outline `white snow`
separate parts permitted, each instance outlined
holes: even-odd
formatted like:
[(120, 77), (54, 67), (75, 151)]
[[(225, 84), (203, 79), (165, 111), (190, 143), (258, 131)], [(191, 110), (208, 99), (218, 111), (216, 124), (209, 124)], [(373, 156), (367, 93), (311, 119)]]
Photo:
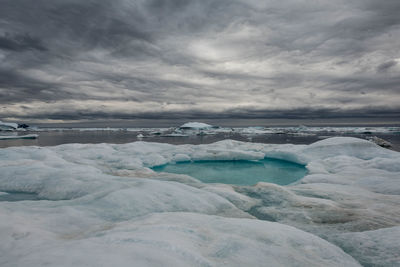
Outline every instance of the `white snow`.
[[(244, 266), (348, 266), (371, 265), (395, 266), (400, 264), (398, 253), (400, 246), (397, 240), (400, 224), (400, 153), (382, 148), (366, 140), (339, 137), (326, 139), (310, 145), (281, 145), (250, 143), (226, 140), (206, 145), (176, 145), (140, 142), (125, 144), (71, 144), (52, 147), (12, 147), (0, 150), (0, 193), (32, 193), (44, 200), (9, 202), (0, 200), (0, 266), (46, 265), (55, 266), (132, 266)], [(259, 182), (256, 186), (238, 186), (215, 184), (204, 184), (190, 176), (153, 172), (149, 167), (174, 162), (197, 160), (257, 160), (266, 157), (282, 159), (306, 165), (310, 173), (294, 185), (284, 186)]]
[[(80, 225), (82, 232), (74, 231), (70, 229), (59, 232), (54, 225), (43, 225), (43, 219), (39, 217), (29, 218), (24, 214), (16, 214), (7, 210), (0, 213), (0, 232), (2, 239), (0, 250), (8, 253), (0, 263), (4, 266), (8, 265), (21, 266), (41, 266), (45, 264), (51, 266), (219, 266), (223, 265), (236, 266), (311, 266), (359, 266), (357, 262), (337, 247), (315, 236), (289, 226), (256, 220), (227, 218), (193, 213), (160, 213), (122, 222), (102, 225), (97, 220), (90, 220), (91, 225)], [(59, 213), (60, 220), (52, 222), (64, 225), (76, 221), (62, 221), (62, 219), (77, 219), (81, 214), (66, 210), (69, 216)]]
[(400, 226), (399, 226), (370, 231), (342, 234), (336, 237), (334, 241), (336, 243), (343, 246), (346, 251), (353, 251), (362, 264), (367, 265), (372, 261), (377, 266), (398, 266), (400, 262), (399, 242), (400, 238)]

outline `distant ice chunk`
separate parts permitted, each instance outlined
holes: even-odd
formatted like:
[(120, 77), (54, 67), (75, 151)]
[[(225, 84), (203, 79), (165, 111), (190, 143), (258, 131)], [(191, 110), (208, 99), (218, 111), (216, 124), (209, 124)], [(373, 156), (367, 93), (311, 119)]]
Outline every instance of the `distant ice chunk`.
[(261, 127), (248, 127), (246, 128), (235, 128), (235, 131), (241, 134), (246, 135), (258, 135), (267, 134), (271, 134), (275, 133), (275, 131)]
[(189, 122), (180, 126), (179, 129), (188, 130), (198, 130), (207, 129), (216, 128), (216, 127), (205, 123), (197, 122)]
[(13, 131), (17, 129), (18, 128), (18, 124), (16, 123), (9, 123), (0, 121), (0, 131)]
[(383, 139), (376, 136), (371, 136), (366, 139), (382, 147), (389, 148), (393, 145), (388, 141)]

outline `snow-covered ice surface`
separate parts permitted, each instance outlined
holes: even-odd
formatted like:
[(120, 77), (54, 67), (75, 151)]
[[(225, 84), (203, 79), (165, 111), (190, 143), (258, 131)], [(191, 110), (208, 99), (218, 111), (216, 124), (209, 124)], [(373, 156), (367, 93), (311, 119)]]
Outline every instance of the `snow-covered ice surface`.
[[(111, 266), (245, 266), (360, 266), (400, 266), (400, 232), (400, 153), (382, 148), (368, 141), (354, 138), (338, 137), (326, 139), (310, 145), (279, 145), (250, 143), (226, 140), (206, 145), (177, 145), (141, 142), (125, 144), (69, 144), (52, 147), (16, 147), (0, 149), (0, 223), (0, 266)], [(195, 160), (258, 160), (266, 157), (282, 159), (306, 165), (310, 173), (297, 183), (286, 186), (259, 182), (256, 186), (235, 186), (223, 184), (205, 184), (189, 176), (154, 172), (149, 167), (168, 163)], [(4, 201), (9, 195), (28, 194), (36, 196), (36, 200)]]

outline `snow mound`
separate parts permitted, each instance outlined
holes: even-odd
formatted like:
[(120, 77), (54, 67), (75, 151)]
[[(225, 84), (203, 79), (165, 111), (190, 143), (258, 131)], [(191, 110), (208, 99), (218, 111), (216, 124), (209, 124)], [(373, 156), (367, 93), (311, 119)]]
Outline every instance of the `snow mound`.
[(342, 234), (336, 237), (334, 241), (338, 244), (343, 246), (344, 250), (350, 252), (356, 256), (362, 265), (385, 266), (400, 266), (400, 258), (398, 242), (400, 239), (400, 225), (395, 227), (387, 228), (371, 231), (359, 232)]
[[(37, 221), (30, 225), (23, 220), (10, 214), (0, 213), (0, 232), (2, 236), (1, 250), (9, 252), (3, 264), (12, 263), (19, 266), (39, 266), (45, 264), (53, 266), (132, 266), (132, 262), (136, 266), (219, 266), (223, 265), (236, 266), (263, 266), (267, 263), (272, 266), (360, 266), (357, 262), (337, 247), (313, 235), (285, 225), (248, 219), (235, 219), (191, 213), (160, 213), (116, 224), (100, 226), (95, 224), (90, 232), (58, 233), (44, 229)], [(32, 250), (34, 248), (35, 253), (26, 253), (22, 258), (19, 252)], [(61, 227), (69, 222), (60, 223)], [(6, 223), (12, 221), (13, 225)]]

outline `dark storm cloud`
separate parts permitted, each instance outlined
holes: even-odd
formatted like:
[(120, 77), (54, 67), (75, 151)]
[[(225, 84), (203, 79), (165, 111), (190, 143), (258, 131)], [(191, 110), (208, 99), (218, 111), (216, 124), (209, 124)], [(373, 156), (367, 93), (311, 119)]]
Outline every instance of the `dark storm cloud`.
[(377, 71), (380, 72), (384, 72), (391, 68), (392, 67), (398, 64), (397, 63), (397, 62), (393, 60), (380, 64), (377, 68)]
[(178, 117), (220, 117), (257, 118), (266, 117), (293, 118), (367, 116), (391, 117), (398, 114), (400, 107), (400, 68), (398, 62), (400, 58), (400, 2), (396, 0), (377, 1), (371, 0), (317, 2), (313, 1), (203, 0), (118, 0), (114, 1), (94, 0), (36, 0), (3, 0), (0, 12), (0, 118), (20, 118), (70, 120), (107, 118), (116, 119)]
[(33, 37), (28, 34), (21, 34), (23, 35), (6, 33), (2, 36), (0, 36), (0, 49), (16, 51), (30, 50), (28, 49), (34, 50), (45, 51), (46, 49), (43, 45), (40, 40)]
[[(340, 109), (314, 108), (306, 108), (286, 110), (263, 110), (241, 109), (229, 110), (217, 114), (213, 112), (202, 111), (182, 112), (148, 112), (132, 114), (127, 114), (123, 112), (110, 112), (86, 110), (62, 111), (39, 113), (35, 114), (34, 119), (40, 119), (65, 120), (103, 120), (124, 119), (128, 120), (139, 119), (169, 119), (174, 118), (178, 119), (191, 120), (200, 118), (205, 119), (306, 119), (327, 119), (350, 118), (358, 119), (367, 118), (380, 118), (384, 117), (390, 119), (397, 119), (400, 115), (400, 109), (392, 109), (384, 107), (376, 107), (378, 108), (360, 109), (353, 109), (344, 111)], [(33, 116), (26, 114), (19, 117), (26, 120), (33, 119)], [(22, 106), (28, 111), (29, 107)]]
[(22, 98), (26, 101), (29, 101), (33, 99), (45, 99), (41, 93), (41, 91), (50, 89), (56, 86), (48, 83), (43, 83), (34, 79), (29, 78), (19, 74), (15, 71), (0, 69), (0, 103), (4, 104), (9, 103), (21, 101)]

